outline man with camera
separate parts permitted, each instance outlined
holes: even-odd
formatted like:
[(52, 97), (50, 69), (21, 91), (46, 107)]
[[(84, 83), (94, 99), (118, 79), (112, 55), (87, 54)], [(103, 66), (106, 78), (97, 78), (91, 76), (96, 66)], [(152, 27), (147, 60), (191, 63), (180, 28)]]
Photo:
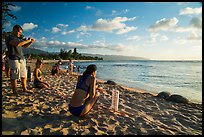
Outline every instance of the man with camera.
[(21, 82), (22, 86), (24, 92), (28, 92), (32, 93), (32, 91), (27, 89), (27, 78), (26, 61), (22, 51), (22, 47), (26, 48), (28, 47), (35, 42), (35, 39), (33, 38), (29, 38), (26, 40), (24, 40), (20, 39), (23, 29), (22, 28), (20, 25), (15, 25), (11, 33), (5, 40), (8, 51), (9, 59), (9, 63), (11, 70), (11, 82), (13, 93), (16, 94), (17, 92), (17, 80), (21, 78)]

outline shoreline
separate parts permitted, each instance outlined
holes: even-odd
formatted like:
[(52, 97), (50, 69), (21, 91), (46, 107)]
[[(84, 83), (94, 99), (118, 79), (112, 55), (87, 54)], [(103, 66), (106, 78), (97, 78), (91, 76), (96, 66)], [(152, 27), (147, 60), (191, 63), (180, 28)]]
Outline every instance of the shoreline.
[[(140, 88), (133, 87), (127, 86), (121, 83), (118, 83), (118, 81), (113, 81), (115, 82), (120, 86), (128, 90), (129, 90), (141, 93), (145, 93), (150, 94), (154, 96), (157, 96), (158, 93), (152, 92), (148, 90)], [(50, 69), (50, 65), (55, 65), (52, 63), (56, 63), (60, 60), (43, 60), (43, 63), (47, 64), (49, 67)], [(71, 61), (78, 62), (83, 62), (98, 61), (96, 60), (73, 60)], [(99, 78), (97, 78), (97, 82), (98, 81), (102, 83), (105, 83), (108, 79), (107, 80)], [(202, 104), (202, 101), (198, 101), (188, 100), (191, 102), (197, 104)], [(64, 63), (69, 62), (69, 60), (61, 60), (63, 64)], [(63, 68), (61, 68), (62, 72), (65, 73), (67, 69)], [(33, 63), (37, 60), (35, 60), (29, 63)], [(74, 72), (75, 74), (77, 73), (75, 72)], [(81, 72), (80, 74), (82, 74)]]

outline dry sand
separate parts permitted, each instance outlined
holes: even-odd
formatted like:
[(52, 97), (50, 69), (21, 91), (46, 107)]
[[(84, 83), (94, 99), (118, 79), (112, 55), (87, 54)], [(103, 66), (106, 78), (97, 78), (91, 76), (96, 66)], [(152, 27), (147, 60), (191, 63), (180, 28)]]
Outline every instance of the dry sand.
[[(68, 104), (74, 91), (77, 77), (76, 76), (70, 77), (65, 75), (55, 76), (50, 76), (50, 69), (53, 62), (50, 65), (47, 61), (43, 67), (44, 80), (48, 82), (52, 85), (52, 89), (34, 89), (34, 94), (24, 93), (20, 93), (17, 95), (12, 94), (11, 90), (10, 81), (5, 76), (5, 72), (2, 73), (2, 134), (5, 135), (131, 135), (129, 134), (136, 135), (202, 135), (202, 104), (185, 104), (165, 101), (149, 93), (141, 92), (137, 92), (140, 90), (130, 90), (119, 85), (111, 85), (100, 83), (99, 84), (106, 92), (102, 93), (98, 101), (91, 111), (85, 117), (79, 118), (72, 115), (68, 110)], [(115, 112), (109, 108), (111, 104), (111, 91), (114, 89), (119, 90), (120, 97), (119, 102), (119, 112)], [(28, 65), (31, 65), (33, 71), (34, 64), (28, 62)], [(28, 86), (32, 86), (32, 82), (28, 82)], [(63, 98), (63, 94), (67, 94), (67, 98)], [(21, 85), (19, 81), (18, 85), (20, 90)]]

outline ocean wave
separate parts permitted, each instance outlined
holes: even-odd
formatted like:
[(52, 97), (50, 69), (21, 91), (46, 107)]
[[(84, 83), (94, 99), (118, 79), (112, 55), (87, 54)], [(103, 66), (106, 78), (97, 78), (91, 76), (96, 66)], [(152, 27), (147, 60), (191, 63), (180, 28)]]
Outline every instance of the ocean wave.
[(152, 77), (165, 78), (170, 78), (170, 76), (166, 76), (156, 75), (140, 75), (138, 76), (145, 77)]

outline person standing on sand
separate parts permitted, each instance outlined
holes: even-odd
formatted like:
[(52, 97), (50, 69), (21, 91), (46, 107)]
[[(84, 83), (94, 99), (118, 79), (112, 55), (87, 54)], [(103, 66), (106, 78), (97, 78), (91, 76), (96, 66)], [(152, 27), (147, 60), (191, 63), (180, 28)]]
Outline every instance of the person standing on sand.
[[(83, 75), (78, 77), (78, 79), (75, 91), (70, 101), (69, 108), (70, 113), (71, 113), (76, 116), (83, 116), (87, 114), (92, 108), (97, 101), (100, 95), (100, 94), (96, 89), (98, 88), (96, 84), (96, 72), (97, 68), (96, 65), (92, 64), (90, 65), (89, 65), (83, 74)], [(102, 89), (101, 91), (103, 91)]]
[(80, 74), (80, 66), (77, 66), (77, 73)]
[(10, 70), (11, 70), (8, 62), (9, 58), (8, 57), (8, 51), (6, 51), (6, 55), (4, 59), (5, 61), (5, 70), (7, 78), (10, 78)]
[(73, 67), (74, 65), (71, 59), (69, 59), (69, 61), (68, 66), (69, 64), (68, 68), (68, 72), (71, 77), (73, 72)]
[(42, 81), (42, 73), (40, 69), (42, 68), (42, 60), (39, 60), (39, 58), (36, 62), (36, 67), (34, 71), (34, 84), (33, 82), (34, 86), (34, 87), (39, 88), (49, 88), (50, 85), (46, 82)]
[(5, 40), (8, 51), (9, 59), (9, 65), (11, 69), (11, 82), (13, 93), (16, 94), (17, 92), (17, 80), (21, 78), (21, 82), (22, 86), (24, 92), (29, 92), (31, 93), (32, 91), (27, 89), (27, 78), (26, 61), (22, 51), (22, 47), (27, 48), (36, 41), (35, 40), (34, 38), (29, 38), (26, 40), (21, 40), (20, 37), (22, 33), (23, 30), (21, 26), (19, 25), (15, 25), (11, 33)]

